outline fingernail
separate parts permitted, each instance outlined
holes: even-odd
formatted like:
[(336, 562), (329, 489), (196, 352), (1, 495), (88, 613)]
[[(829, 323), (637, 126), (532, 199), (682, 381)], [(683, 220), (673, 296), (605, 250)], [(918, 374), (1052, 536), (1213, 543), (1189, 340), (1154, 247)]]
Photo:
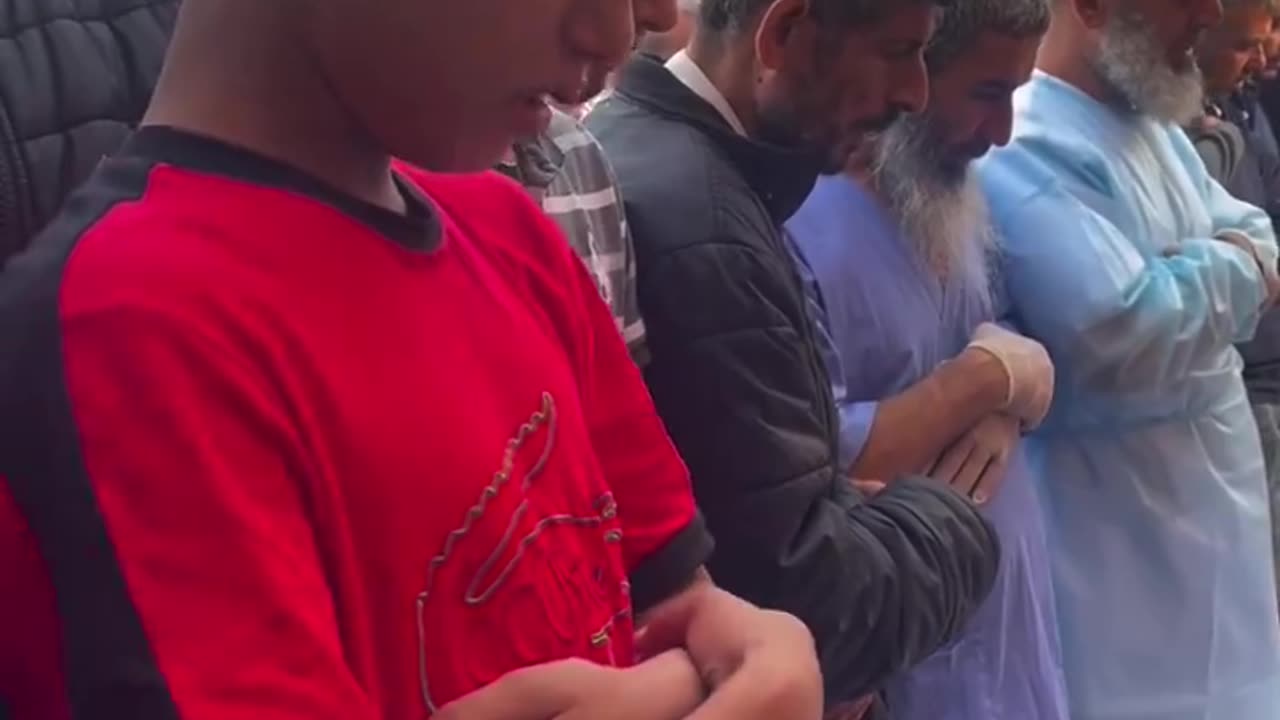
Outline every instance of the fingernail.
[(985, 493), (979, 492), (974, 495), (974, 501), (978, 504), (985, 504), (987, 501), (987, 497)]

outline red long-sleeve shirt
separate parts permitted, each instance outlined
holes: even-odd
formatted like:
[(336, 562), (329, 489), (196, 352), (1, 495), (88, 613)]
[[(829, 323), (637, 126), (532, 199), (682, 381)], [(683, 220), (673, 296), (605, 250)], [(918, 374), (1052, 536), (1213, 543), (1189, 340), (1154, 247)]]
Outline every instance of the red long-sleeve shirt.
[[(0, 412), (8, 432), (0, 442), (0, 471), (17, 503), (0, 502), (0, 560), (25, 573), (14, 611), (0, 614), (0, 636), (20, 638), (16, 646), (0, 642), (0, 693), (20, 719), (48, 720), (67, 709), (49, 654), (34, 665), (18, 656), (35, 646), (60, 646), (70, 704), (86, 718), (261, 720), (409, 720), (517, 667), (572, 655), (622, 665), (632, 661), (632, 608), (664, 598), (690, 579), (711, 548), (691, 498), (688, 480), (593, 283), (558, 233), (514, 184), (495, 175), (438, 177), (401, 167), (398, 177), (411, 213), (396, 215), (340, 195), (298, 172), (232, 147), (166, 129), (148, 128), (103, 165), (31, 252), (8, 267), (0, 283)], [(44, 567), (57, 597), (57, 614), (40, 602)]]

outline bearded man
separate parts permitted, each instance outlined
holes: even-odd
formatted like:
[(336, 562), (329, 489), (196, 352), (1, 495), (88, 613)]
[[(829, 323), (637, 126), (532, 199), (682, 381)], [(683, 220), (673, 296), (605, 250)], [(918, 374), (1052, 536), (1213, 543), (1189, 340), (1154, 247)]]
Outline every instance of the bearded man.
[(969, 171), (972, 161), (1009, 139), (1012, 92), (1029, 78), (1050, 14), (1045, 0), (975, 0), (947, 8), (926, 54), (931, 96), (924, 114), (899, 118), (845, 174), (824, 177), (787, 226), (811, 297), (809, 307), (828, 345), (825, 357), (840, 411), (840, 460), (854, 478), (875, 479), (924, 472), (979, 502), (996, 529), (1004, 552), (995, 590), (960, 639), (888, 685), (888, 705), (897, 720), (1067, 720), (1067, 712), (1044, 532), (1039, 505), (1019, 442), (1024, 423), (1004, 410), (1003, 370), (986, 349), (988, 342), (1014, 347), (1028, 370), (1019, 375), (1037, 388), (1047, 411), (1054, 371), (1042, 346), (989, 324), (996, 316), (987, 270), (993, 242), (981, 189)]
[(1013, 140), (980, 163), (979, 171), (1002, 243), (1002, 272), (1014, 317), (1055, 357), (1058, 391), (1050, 416), (1027, 445), (1033, 466), (1042, 481), (1069, 697), (1074, 720), (1273, 720), (1280, 705), (1280, 630), (1273, 584), (1263, 459), (1234, 344), (1248, 339), (1277, 292), (1275, 236), (1266, 213), (1233, 198), (1208, 174), (1180, 126), (1201, 111), (1202, 83), (1193, 50), (1202, 33), (1222, 19), (1220, 0), (1057, 0), (1034, 78), (1015, 95)]

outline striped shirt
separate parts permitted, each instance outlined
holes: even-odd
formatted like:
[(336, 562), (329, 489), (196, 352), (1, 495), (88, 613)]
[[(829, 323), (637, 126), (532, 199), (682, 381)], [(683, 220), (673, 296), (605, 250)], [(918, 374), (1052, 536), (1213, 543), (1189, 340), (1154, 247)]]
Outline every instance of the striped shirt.
[(501, 168), (520, 181), (564, 232), (570, 243), (595, 277), (601, 293), (611, 310), (635, 362), (643, 367), (648, 357), (644, 341), (645, 331), (636, 296), (636, 268), (634, 252), (615, 178), (598, 142), (570, 115), (553, 109), (553, 118), (546, 133), (534, 141), (519, 144), (514, 148), (513, 162)]

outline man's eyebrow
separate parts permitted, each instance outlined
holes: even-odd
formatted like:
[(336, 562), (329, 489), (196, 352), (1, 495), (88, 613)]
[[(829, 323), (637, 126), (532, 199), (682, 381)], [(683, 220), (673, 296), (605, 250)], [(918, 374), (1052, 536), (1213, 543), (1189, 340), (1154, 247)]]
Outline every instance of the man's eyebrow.
[(887, 45), (907, 47), (914, 49), (922, 48), (927, 45), (928, 39), (915, 36), (909, 37), (902, 37), (884, 36), (882, 44)]

